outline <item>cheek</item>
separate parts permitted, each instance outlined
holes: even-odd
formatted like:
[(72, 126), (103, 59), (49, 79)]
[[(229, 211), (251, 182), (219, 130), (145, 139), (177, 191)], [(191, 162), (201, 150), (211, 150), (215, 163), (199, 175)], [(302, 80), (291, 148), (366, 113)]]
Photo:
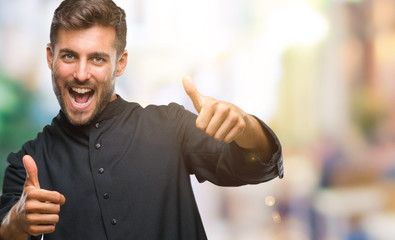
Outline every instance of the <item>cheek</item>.
[(53, 69), (53, 71), (57, 81), (61, 81), (65, 79), (66, 78), (73, 78), (73, 69), (75, 69), (71, 66), (73, 65), (60, 63), (55, 63)]
[(101, 68), (97, 69), (94, 71), (92, 71), (92, 74), (97, 81), (99, 83), (108, 84), (112, 79), (113, 73), (113, 69), (109, 68)]

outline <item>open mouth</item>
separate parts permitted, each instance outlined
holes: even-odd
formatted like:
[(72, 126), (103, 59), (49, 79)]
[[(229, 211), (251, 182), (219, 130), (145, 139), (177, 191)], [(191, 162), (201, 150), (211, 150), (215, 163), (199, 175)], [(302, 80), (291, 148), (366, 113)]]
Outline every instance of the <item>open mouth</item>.
[(94, 92), (92, 89), (88, 88), (75, 87), (71, 87), (70, 89), (69, 87), (69, 94), (71, 102), (74, 108), (77, 109), (82, 110), (88, 107), (91, 103), (93, 98)]

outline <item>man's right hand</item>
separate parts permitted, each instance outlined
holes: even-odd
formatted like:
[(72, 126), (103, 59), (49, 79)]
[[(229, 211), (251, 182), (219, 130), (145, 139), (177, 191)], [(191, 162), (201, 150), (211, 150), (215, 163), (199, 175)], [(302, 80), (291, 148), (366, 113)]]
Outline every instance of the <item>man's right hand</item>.
[(60, 207), (65, 203), (65, 197), (58, 192), (41, 189), (38, 179), (38, 172), (36, 164), (33, 158), (26, 154), (23, 158), (23, 163), (26, 171), (27, 177), (25, 181), (23, 193), (21, 198), (13, 207), (3, 222), (1, 229), (2, 236), (15, 236), (11, 239), (26, 239), (28, 235), (32, 235), (37, 236), (37, 235), (50, 233), (55, 231), (55, 227), (59, 220)]

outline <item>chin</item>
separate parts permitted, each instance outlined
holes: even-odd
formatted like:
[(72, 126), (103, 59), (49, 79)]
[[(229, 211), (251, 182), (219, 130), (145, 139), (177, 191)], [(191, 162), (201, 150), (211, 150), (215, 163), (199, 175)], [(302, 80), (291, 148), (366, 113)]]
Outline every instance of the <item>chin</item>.
[[(82, 126), (87, 125), (91, 123), (94, 117), (94, 115), (92, 112), (91, 114), (87, 113), (70, 113), (70, 111), (66, 111), (66, 115), (71, 124), (72, 124), (76, 126)], [(74, 109), (73, 111), (75, 111)]]

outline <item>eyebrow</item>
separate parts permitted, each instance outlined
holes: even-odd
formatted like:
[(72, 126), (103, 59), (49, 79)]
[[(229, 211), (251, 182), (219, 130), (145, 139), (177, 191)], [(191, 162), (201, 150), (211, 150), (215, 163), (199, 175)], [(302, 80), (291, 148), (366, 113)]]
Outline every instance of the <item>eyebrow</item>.
[(102, 52), (94, 52), (88, 55), (94, 57), (99, 57), (108, 59), (110, 58), (109, 54)]
[[(109, 59), (110, 58), (109, 54), (102, 52), (96, 52), (98, 51), (91, 53), (88, 55), (91, 57), (98, 57), (105, 58)], [(78, 53), (68, 48), (62, 48), (64, 49), (60, 49), (59, 52), (61, 54), (71, 54), (79, 56), (78, 55)]]
[(60, 49), (59, 52), (59, 53), (64, 54), (64, 53), (73, 54), (78, 54), (76, 52), (72, 50), (67, 48), (62, 48), (64, 49)]

